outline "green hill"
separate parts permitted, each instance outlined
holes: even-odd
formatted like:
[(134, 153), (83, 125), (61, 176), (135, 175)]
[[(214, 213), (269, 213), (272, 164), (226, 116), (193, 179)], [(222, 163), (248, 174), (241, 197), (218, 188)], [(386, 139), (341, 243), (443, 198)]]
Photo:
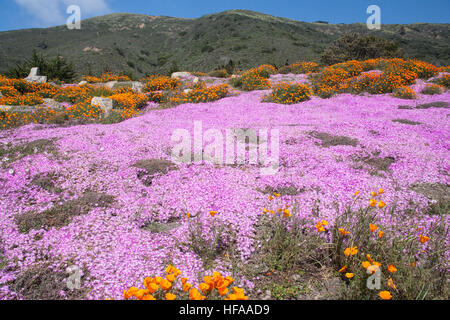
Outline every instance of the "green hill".
[(206, 15), (195, 19), (191, 19), (133, 14), (113, 14), (82, 20), (81, 30), (69, 30), (64, 26), (41, 29), (30, 29), (0, 32), (0, 72), (4, 72), (31, 55), (33, 48), (49, 56), (61, 55), (75, 63), (79, 74), (96, 74), (106, 70), (115, 72), (130, 71), (137, 76), (142, 76), (148, 73), (166, 72), (176, 64), (180, 70), (208, 71), (226, 63), (231, 59), (242, 69), (265, 63), (284, 65), (286, 61), (290, 63), (303, 60), (317, 61), (320, 55), (330, 43), (344, 33), (353, 32), (364, 34), (371, 33), (386, 39), (397, 41), (405, 51), (406, 56), (421, 59), (437, 65), (450, 65), (450, 24), (430, 24), (426, 23), (403, 25), (383, 25), (380, 31), (369, 31), (364, 24), (345, 24), (307, 23), (244, 10), (232, 10), (221, 13)]

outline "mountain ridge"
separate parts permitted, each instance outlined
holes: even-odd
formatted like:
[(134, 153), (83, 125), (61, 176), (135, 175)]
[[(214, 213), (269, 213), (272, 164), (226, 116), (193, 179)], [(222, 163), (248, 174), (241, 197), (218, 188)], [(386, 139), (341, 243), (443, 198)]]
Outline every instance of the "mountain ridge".
[(48, 56), (61, 55), (74, 62), (79, 74), (97, 74), (104, 71), (121, 72), (130, 72), (139, 77), (150, 73), (166, 73), (172, 69), (199, 71), (207, 72), (232, 60), (240, 68), (247, 68), (265, 63), (280, 65), (306, 60), (317, 61), (320, 55), (331, 42), (346, 33), (374, 34), (380, 37), (398, 42), (405, 51), (407, 58), (416, 58), (440, 65), (450, 65), (450, 24), (439, 24), (423, 23), (382, 25), (381, 30), (371, 31), (363, 23), (345, 24), (335, 24), (320, 22), (303, 22), (249, 10), (234, 9), (218, 13), (207, 14), (197, 18), (184, 18), (128, 13), (114, 13), (82, 20), (80, 30), (68, 30), (65, 25), (47, 28), (37, 28), (6, 31), (0, 32), (0, 73), (4, 73), (11, 67), (29, 57), (34, 49)]

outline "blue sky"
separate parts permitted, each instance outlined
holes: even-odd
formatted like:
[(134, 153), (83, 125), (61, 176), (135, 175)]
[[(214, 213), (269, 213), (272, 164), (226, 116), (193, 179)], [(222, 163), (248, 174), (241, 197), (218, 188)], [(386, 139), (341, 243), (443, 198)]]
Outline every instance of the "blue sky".
[(450, 23), (450, 0), (229, 0), (225, 1), (209, 0), (112, 0), (0, 0), (0, 31), (7, 30), (40, 27), (45, 27), (64, 24), (68, 16), (66, 10), (69, 5), (76, 4), (80, 6), (82, 19), (114, 12), (126, 12), (192, 18), (199, 17), (203, 15), (233, 9), (246, 9), (308, 22), (323, 20), (332, 23), (344, 23), (365, 22), (370, 14), (365, 13), (368, 6), (374, 4), (381, 8), (381, 24), (426, 22), (433, 23)]

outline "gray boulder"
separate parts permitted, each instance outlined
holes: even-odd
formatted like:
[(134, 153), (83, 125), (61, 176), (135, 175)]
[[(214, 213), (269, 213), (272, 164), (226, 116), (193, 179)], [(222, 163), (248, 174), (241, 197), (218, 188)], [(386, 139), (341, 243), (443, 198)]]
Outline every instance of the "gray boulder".
[(0, 105), (0, 111), (7, 111), (11, 110), (12, 106), (2, 105)]
[(107, 82), (103, 85), (110, 89), (112, 89), (115, 85), (116, 83), (117, 85), (118, 81), (111, 81)]
[(177, 78), (179, 79), (189, 77), (191, 74), (188, 72), (175, 72), (171, 74), (171, 78)]
[(62, 107), (62, 105), (58, 102), (53, 99), (49, 98), (43, 98), (44, 104), (53, 109), (61, 109)]
[(138, 81), (133, 81), (132, 84), (132, 89), (137, 91), (141, 92), (143, 87), (143, 83)]
[(99, 97), (93, 97), (91, 101), (91, 105), (98, 105), (103, 111), (105, 115), (109, 114), (112, 111), (113, 107), (113, 100), (109, 98)]

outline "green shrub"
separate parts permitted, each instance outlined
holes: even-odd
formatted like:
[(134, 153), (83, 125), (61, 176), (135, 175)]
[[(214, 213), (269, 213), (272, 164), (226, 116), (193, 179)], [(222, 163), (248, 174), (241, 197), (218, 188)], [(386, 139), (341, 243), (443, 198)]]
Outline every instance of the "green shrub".
[(431, 95), (444, 93), (445, 89), (443, 86), (435, 84), (427, 84), (421, 91), (422, 94)]
[[(334, 262), (337, 270), (340, 270), (341, 277), (347, 284), (347, 289), (344, 294), (345, 299), (380, 299), (380, 291), (389, 291), (393, 299), (402, 300), (442, 299), (448, 295), (446, 260), (445, 256), (448, 228), (443, 219), (434, 223), (432, 228), (427, 231), (427, 238), (423, 238), (418, 228), (410, 222), (406, 222), (404, 214), (393, 204), (388, 212), (380, 212), (381, 208), (373, 207), (361, 208), (355, 211), (348, 206), (336, 220), (335, 225), (330, 229), (334, 253)], [(368, 279), (378, 268), (380, 272), (380, 288), (369, 289), (368, 284)], [(376, 222), (378, 215), (388, 215), (397, 221), (384, 226)], [(426, 244), (427, 249), (423, 251), (425, 239), (430, 239), (430, 244)], [(345, 236), (343, 232), (348, 232)]]
[(18, 64), (14, 67), (8, 71), (6, 75), (11, 78), (23, 78), (27, 77), (29, 73), (31, 68), (35, 67), (39, 67), (39, 74), (47, 76), (47, 80), (57, 80), (61, 81), (68, 82), (72, 81), (76, 76), (75, 69), (73, 63), (69, 63), (66, 59), (59, 55), (52, 59), (39, 54), (34, 50), (31, 58), (26, 60), (20, 64)]
[(394, 42), (371, 35), (362, 36), (356, 33), (342, 35), (330, 45), (321, 56), (320, 61), (326, 65), (330, 65), (343, 62), (350, 60), (365, 60), (383, 57), (384, 58), (403, 57), (403, 50)]
[(261, 261), (268, 269), (289, 272), (305, 268), (310, 269), (322, 265), (329, 265), (330, 261), (330, 252), (325, 240), (318, 234), (311, 231), (306, 228), (307, 222), (299, 219), (295, 213), (297, 209), (295, 206), (292, 211), (293, 215), (289, 213), (285, 214), (285, 210), (291, 211), (287, 209), (268, 211), (262, 216), (258, 222), (260, 230), (257, 235), (257, 242), (261, 246), (257, 255)]
[(230, 76), (229, 75), (226, 69), (217, 69), (217, 70), (210, 71), (208, 75), (212, 77), (222, 78), (226, 78)]
[(201, 258), (205, 269), (211, 266), (215, 261), (217, 257), (222, 256), (224, 252), (232, 246), (235, 235), (228, 226), (213, 217), (209, 217), (212, 221), (208, 224), (209, 230), (206, 236), (204, 232), (205, 227), (200, 219), (200, 215), (198, 212), (195, 217), (188, 218), (188, 240), (186, 244), (191, 250)]

